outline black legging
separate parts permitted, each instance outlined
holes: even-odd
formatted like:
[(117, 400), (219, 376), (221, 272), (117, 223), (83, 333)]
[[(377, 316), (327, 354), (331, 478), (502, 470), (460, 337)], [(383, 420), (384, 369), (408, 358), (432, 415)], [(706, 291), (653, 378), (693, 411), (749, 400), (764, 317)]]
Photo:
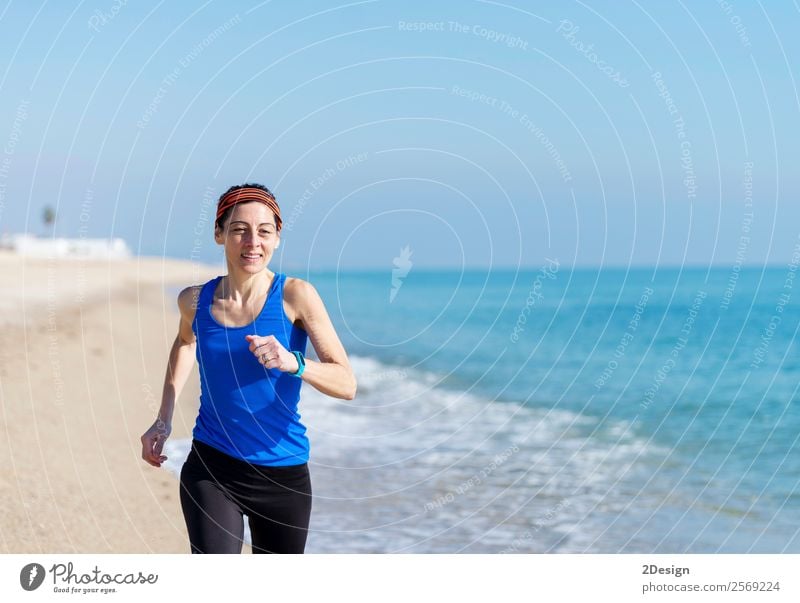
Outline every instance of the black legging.
[(307, 464), (288, 466), (269, 466), (253, 465), (230, 456), (194, 439), (190, 453), (181, 471), (180, 500), (189, 535), (192, 553), (241, 553), (243, 540), (243, 514), (248, 516), (254, 553), (304, 553), (312, 503), (310, 478)]

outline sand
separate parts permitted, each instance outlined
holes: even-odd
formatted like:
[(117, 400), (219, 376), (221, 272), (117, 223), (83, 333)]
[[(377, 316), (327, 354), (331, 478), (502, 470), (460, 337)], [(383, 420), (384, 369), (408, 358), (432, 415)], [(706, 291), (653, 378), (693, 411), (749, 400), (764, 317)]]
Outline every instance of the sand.
[[(152, 424), (159, 404), (168, 353), (177, 331), (178, 317), (174, 288), (204, 282), (221, 271), (213, 267), (159, 258), (136, 258), (125, 260), (32, 259), (0, 252), (0, 275), (5, 286), (0, 301), (0, 405), (0, 501), (0, 552), (14, 553), (187, 553), (189, 547), (179, 501), (177, 479), (164, 468), (153, 468), (141, 460), (140, 435)], [(176, 406), (172, 437), (189, 438), (196, 414), (199, 389), (196, 366)]]

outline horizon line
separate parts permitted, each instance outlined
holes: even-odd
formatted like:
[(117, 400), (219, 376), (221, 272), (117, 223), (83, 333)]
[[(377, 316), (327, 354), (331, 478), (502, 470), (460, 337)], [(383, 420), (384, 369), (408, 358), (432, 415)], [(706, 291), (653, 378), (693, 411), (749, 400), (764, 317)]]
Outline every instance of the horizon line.
[[(581, 264), (569, 265), (559, 264), (559, 269), (588, 270), (647, 270), (662, 269), (675, 270), (679, 269), (690, 270), (707, 270), (732, 269), (738, 264), (734, 263), (724, 263), (702, 264), (697, 263), (675, 264)], [(500, 272), (523, 271), (533, 271), (541, 269), (542, 264), (533, 264), (515, 265), (496, 265), (492, 266), (478, 265), (457, 266), (453, 265), (442, 265), (438, 266), (424, 265), (411, 267), (416, 271), (438, 272), (445, 271), (496, 271)], [(384, 266), (317, 266), (309, 269), (307, 265), (288, 263), (283, 268), (291, 270), (309, 270), (315, 272), (330, 272), (341, 271), (364, 272), (377, 272), (393, 269), (391, 262)], [(174, 260), (216, 268), (222, 267), (217, 264), (166, 255), (132, 255), (130, 259), (141, 258)], [(789, 266), (789, 261), (785, 263), (743, 263), (738, 265), (741, 270), (785, 268)]]

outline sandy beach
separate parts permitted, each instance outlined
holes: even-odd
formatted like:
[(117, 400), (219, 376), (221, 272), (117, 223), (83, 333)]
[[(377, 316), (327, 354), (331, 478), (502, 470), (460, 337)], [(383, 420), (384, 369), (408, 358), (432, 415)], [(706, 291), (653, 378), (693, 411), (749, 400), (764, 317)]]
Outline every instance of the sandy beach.
[[(126, 260), (33, 259), (3, 252), (0, 256), (0, 274), (5, 285), (0, 304), (0, 399), (2, 406), (0, 441), (0, 498), (0, 552), (9, 553), (187, 553), (189, 548), (179, 502), (177, 480), (164, 469), (154, 468), (141, 461), (139, 437), (152, 422), (157, 411), (169, 349), (177, 331), (178, 315), (174, 297), (167, 295), (171, 288), (204, 282), (219, 272), (213, 267), (160, 258), (133, 258)], [(172, 437), (189, 437), (194, 420), (199, 392), (196, 368), (176, 406)]]

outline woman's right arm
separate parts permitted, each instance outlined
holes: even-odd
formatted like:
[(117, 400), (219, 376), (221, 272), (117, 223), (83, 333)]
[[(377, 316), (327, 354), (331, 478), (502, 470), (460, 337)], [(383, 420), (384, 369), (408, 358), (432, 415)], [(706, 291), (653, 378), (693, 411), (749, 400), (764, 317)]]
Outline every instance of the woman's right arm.
[(175, 404), (191, 372), (195, 358), (196, 339), (192, 327), (200, 287), (189, 287), (180, 292), (178, 299), (180, 314), (179, 330), (170, 352), (163, 388), (161, 405), (155, 423), (141, 436), (142, 448), (142, 458), (152, 466), (159, 467), (168, 457), (161, 455), (166, 439), (170, 436), (172, 420)]

